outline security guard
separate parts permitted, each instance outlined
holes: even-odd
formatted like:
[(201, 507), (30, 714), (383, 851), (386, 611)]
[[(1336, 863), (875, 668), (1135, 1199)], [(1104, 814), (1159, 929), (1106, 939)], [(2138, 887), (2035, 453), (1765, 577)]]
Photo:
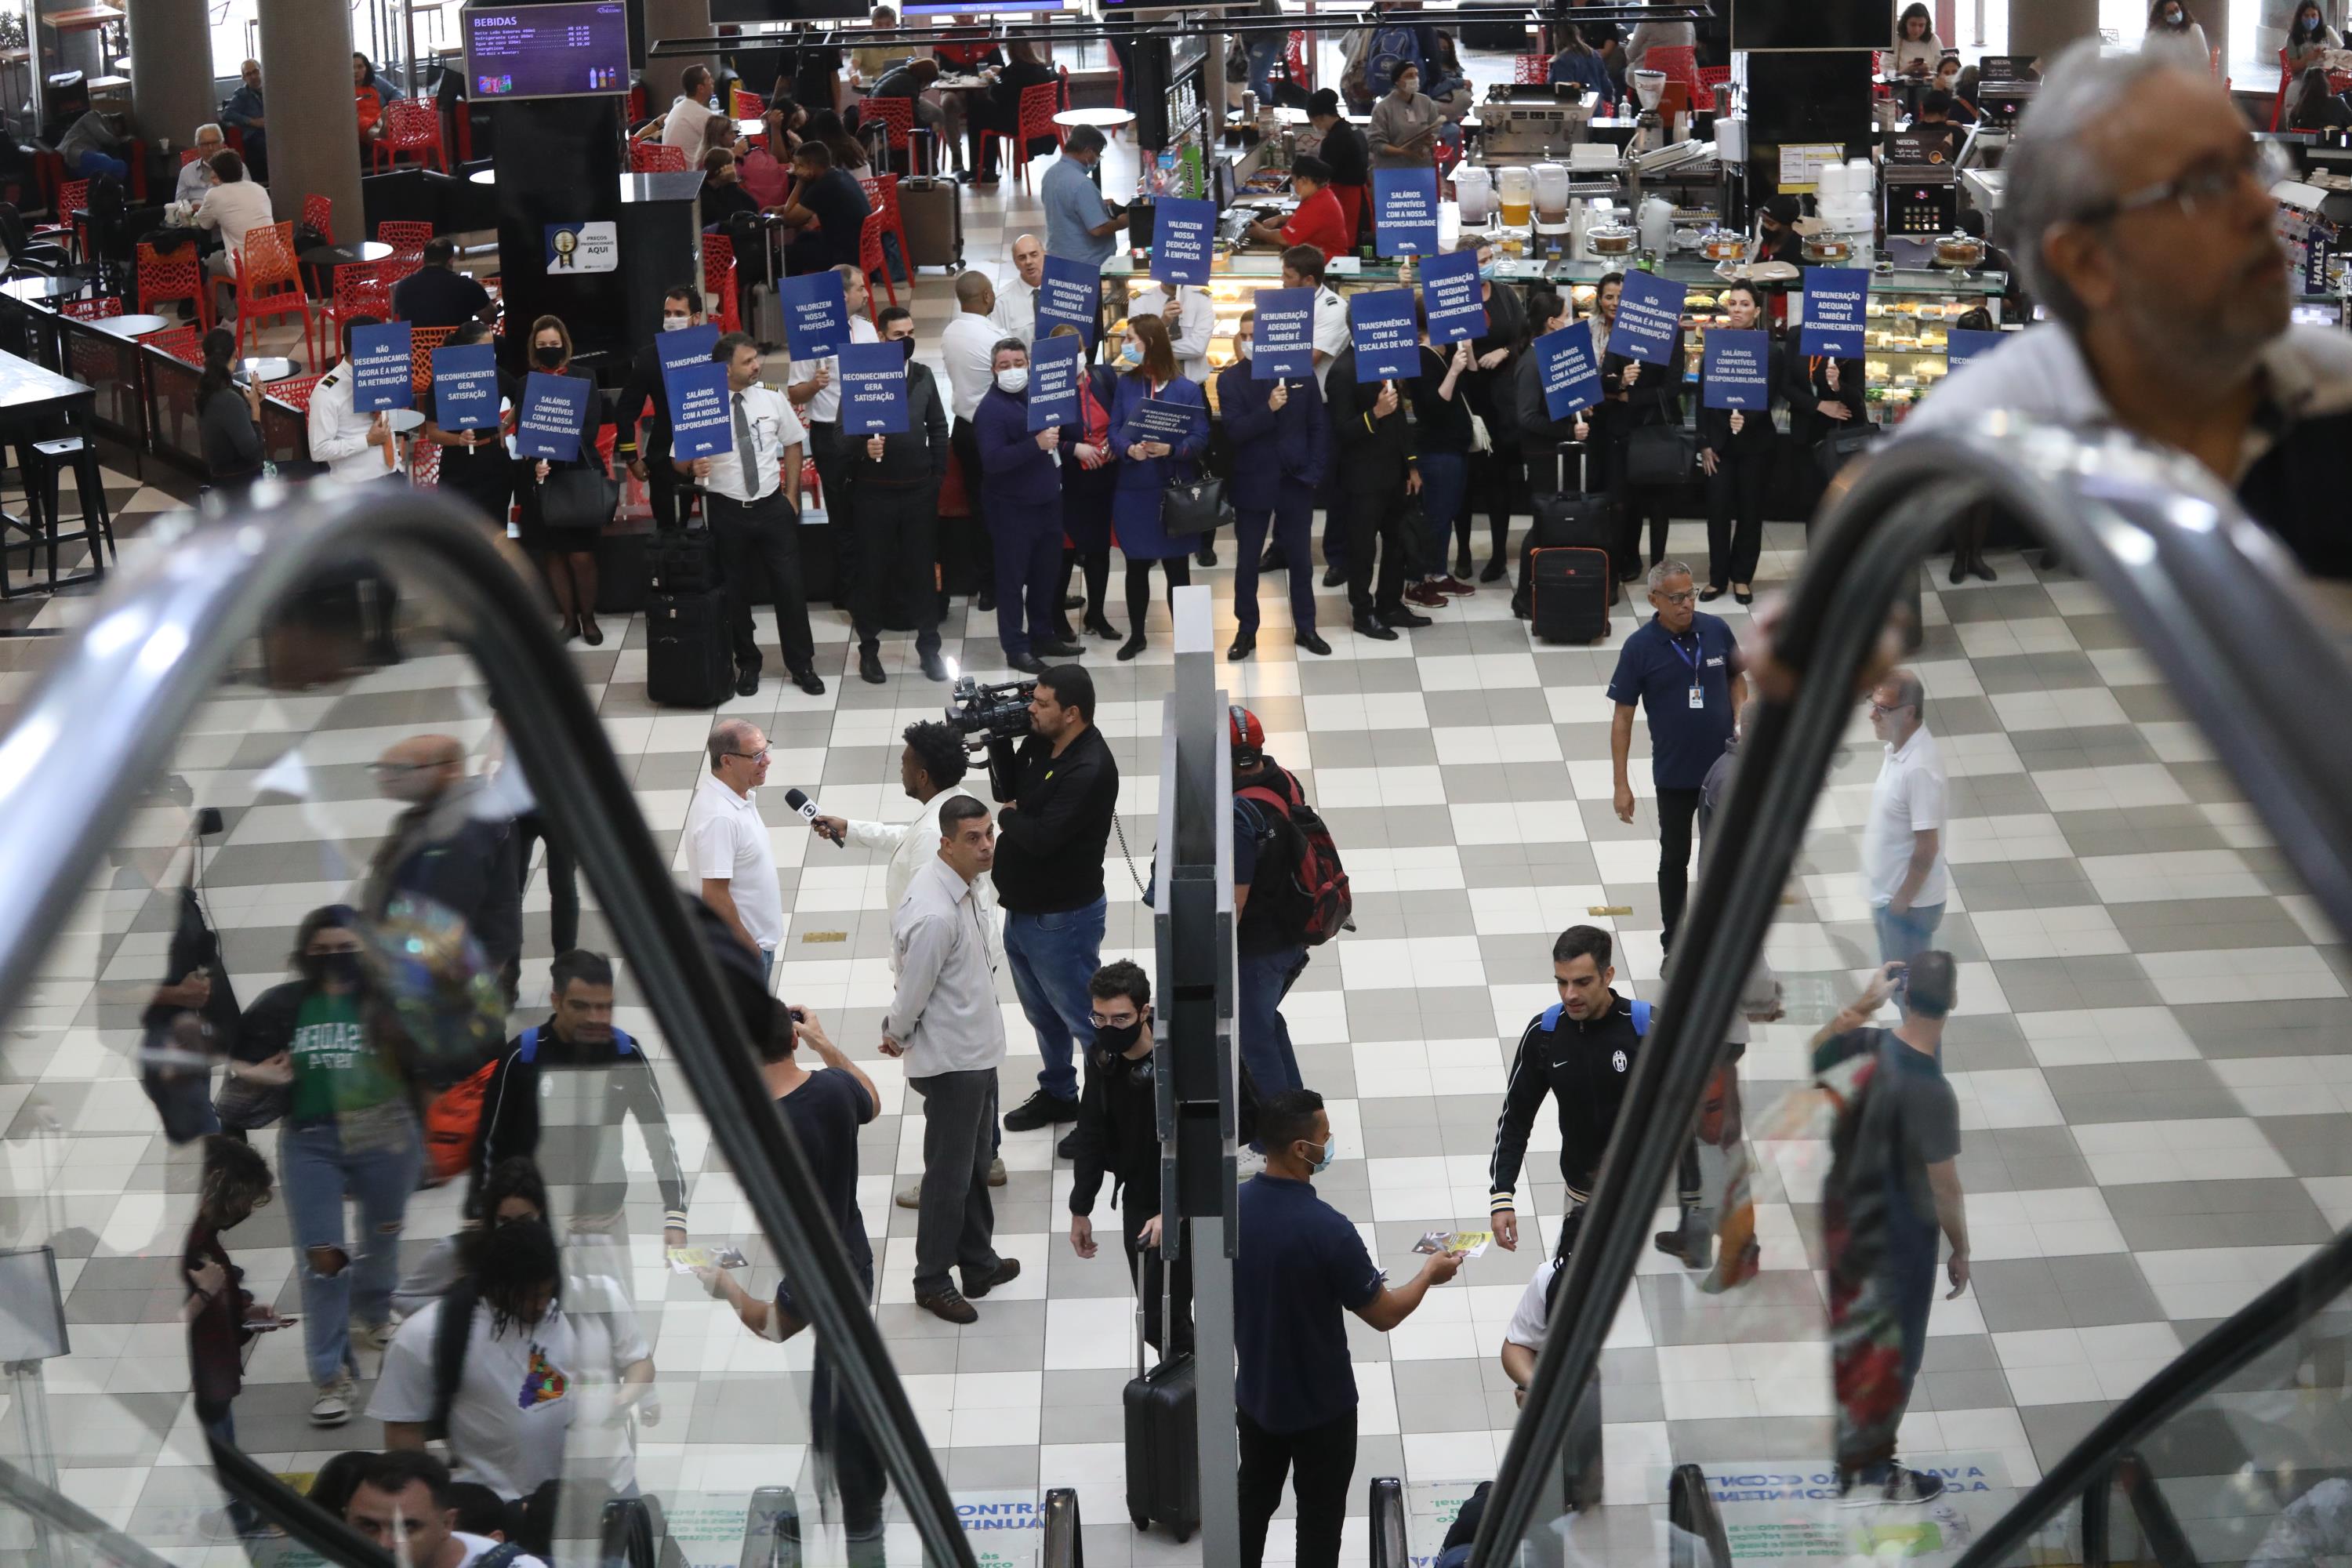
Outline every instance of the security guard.
[[(658, 340), (637, 352), (615, 407), (621, 421), (615, 446), (615, 460), (626, 464), (632, 475), (646, 484), (656, 527), (667, 531), (681, 526), (677, 500), (680, 477), (669, 460), (672, 435), (667, 387), (661, 363), (662, 342)], [(662, 301), (662, 330), (665, 333), (706, 324), (701, 290), (690, 282), (667, 289)], [(653, 409), (641, 452), (637, 436), (637, 418), (649, 399)]]
[(316, 383), (308, 411), (309, 448), (312, 458), (326, 465), (327, 477), (352, 484), (393, 477), (404, 478), (405, 456), (383, 413), (360, 413), (354, 406), (356, 372), (351, 359), (353, 332), (382, 324), (376, 317), (362, 315), (347, 319), (342, 331), (343, 360)]
[(1530, 1021), (1515, 1053), (1491, 1159), (1491, 1225), (1496, 1238), (1506, 1249), (1516, 1250), (1518, 1239), (1515, 1189), (1536, 1113), (1548, 1094), (1555, 1097), (1561, 1137), (1560, 1165), (1569, 1200), (1556, 1254), (1566, 1256), (1622, 1102), (1633, 1064), (1652, 1018), (1649, 1004), (1618, 996), (1612, 988), (1613, 943), (1610, 933), (1594, 926), (1574, 926), (1562, 932), (1552, 948), (1555, 976), (1560, 1000)]

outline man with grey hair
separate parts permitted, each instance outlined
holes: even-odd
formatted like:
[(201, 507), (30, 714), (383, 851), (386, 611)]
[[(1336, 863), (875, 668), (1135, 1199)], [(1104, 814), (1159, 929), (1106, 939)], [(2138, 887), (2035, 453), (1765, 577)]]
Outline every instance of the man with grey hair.
[(194, 132), (194, 156), (184, 159), (178, 173), (173, 200), (191, 207), (201, 202), (215, 178), (211, 164), (212, 158), (226, 148), (225, 133), (217, 123), (208, 122), (198, 127)]
[(698, 782), (687, 815), (683, 838), (683, 854), (702, 898), (772, 973), (773, 956), (783, 937), (784, 923), (780, 884), (770, 831), (756, 805), (753, 791), (766, 780), (769, 763), (769, 743), (760, 728), (740, 719), (722, 719), (712, 727), (707, 744), (710, 771)]
[(2029, 289), (2053, 316), (2056, 329), (2019, 334), (1948, 377), (1898, 428), (1903, 437), (1956, 428), (1996, 409), (2077, 427), (2116, 426), (2193, 458), (2235, 489), (2242, 502), (2318, 576), (2352, 576), (2352, 535), (2337, 524), (2342, 454), (2352, 438), (2352, 342), (2332, 330), (2290, 324), (2286, 256), (2273, 235), (2273, 168), (2221, 84), (2163, 51), (2103, 56), (2096, 40), (2084, 40), (2053, 63), (2003, 161), (2008, 190), (2000, 220)]
[(1104, 198), (1093, 173), (1108, 143), (1097, 127), (1080, 124), (1069, 132), (1059, 157), (1047, 168), (1039, 184), (1039, 196), (1046, 216), (1045, 254), (1098, 266), (1118, 248), (1113, 236), (1123, 221), (1123, 212)]
[(1607, 691), (1615, 707), (1611, 737), (1614, 810), (1621, 823), (1632, 824), (1636, 799), (1630, 782), (1629, 761), (1635, 708), (1646, 708), (1652, 743), (1652, 767), (1660, 843), (1658, 886), (1662, 950), (1670, 951), (1686, 896), (1693, 825), (1707, 774), (1732, 737), (1734, 715), (1747, 700), (1747, 686), (1738, 643), (1725, 620), (1697, 610), (1690, 567), (1669, 559), (1650, 568), (1646, 583), (1654, 617), (1627, 637)]
[(1906, 962), (1927, 946), (1943, 914), (1948, 889), (1944, 839), (1948, 811), (1948, 783), (1936, 742), (1924, 727), (1924, 689), (1916, 672), (1896, 668), (1876, 684), (1870, 696), (1869, 715), (1874, 732), (1885, 745), (1885, 756), (1875, 785), (1861, 843), (1861, 873), (1878, 938), (1881, 963)]

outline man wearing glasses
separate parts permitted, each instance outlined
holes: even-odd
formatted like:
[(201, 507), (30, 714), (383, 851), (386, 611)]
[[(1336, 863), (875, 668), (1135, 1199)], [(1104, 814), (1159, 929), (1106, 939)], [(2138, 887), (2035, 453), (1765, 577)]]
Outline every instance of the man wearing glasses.
[(1615, 707), (1611, 735), (1614, 810), (1621, 823), (1634, 821), (1635, 795), (1630, 782), (1629, 761), (1636, 705), (1647, 711), (1660, 845), (1658, 884), (1662, 952), (1670, 950), (1686, 898), (1693, 826), (1707, 773), (1733, 735), (1734, 715), (1746, 700), (1747, 687), (1738, 642), (1723, 619), (1696, 610), (1691, 571), (1683, 562), (1669, 560), (1650, 568), (1646, 580), (1654, 616), (1627, 638), (1607, 691)]
[(1878, 936), (1881, 963), (1907, 963), (1928, 945), (1945, 910), (1948, 879), (1943, 843), (1948, 790), (1937, 743), (1924, 728), (1924, 690), (1916, 673), (1896, 669), (1874, 689), (1868, 708), (1873, 731), (1886, 747), (1861, 845), (1862, 876)]
[(2352, 342), (2335, 330), (2291, 324), (2286, 257), (2274, 231), (2275, 150), (2252, 140), (2222, 84), (2162, 53), (2102, 57), (2096, 40), (2066, 51), (2049, 69), (2002, 162), (2008, 189), (2000, 218), (2029, 290), (2056, 324), (2019, 334), (1948, 377), (1899, 427), (1903, 437), (1960, 427), (1996, 409), (2074, 426), (2116, 426), (2195, 458), (2236, 490), (2242, 502), (2318, 576), (2352, 576), (2352, 537), (2339, 524), (2342, 454), (2352, 435)]
[(770, 832), (757, 807), (752, 791), (767, 778), (770, 748), (761, 730), (743, 720), (722, 720), (709, 736), (709, 773), (698, 782), (688, 814), (684, 836), (688, 861), (703, 900), (761, 960), (764, 973), (772, 974), (774, 952), (784, 935), (781, 889)]

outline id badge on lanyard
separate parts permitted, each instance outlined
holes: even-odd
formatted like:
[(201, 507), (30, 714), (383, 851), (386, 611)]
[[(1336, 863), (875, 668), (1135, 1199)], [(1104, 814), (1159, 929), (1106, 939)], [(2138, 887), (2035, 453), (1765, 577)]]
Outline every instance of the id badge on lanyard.
[(1678, 657), (1690, 665), (1692, 676), (1687, 700), (1688, 708), (1695, 710), (1704, 710), (1706, 706), (1702, 677), (1703, 643), (1697, 651), (1686, 653), (1677, 639), (1670, 638), (1670, 644)]

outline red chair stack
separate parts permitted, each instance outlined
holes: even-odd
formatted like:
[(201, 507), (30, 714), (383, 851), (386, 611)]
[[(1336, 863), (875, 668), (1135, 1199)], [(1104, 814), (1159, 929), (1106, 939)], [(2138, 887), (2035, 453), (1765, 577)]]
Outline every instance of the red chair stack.
[(1515, 85), (1540, 85), (1549, 81), (1549, 57), (1540, 54), (1520, 54), (1514, 57), (1514, 68), (1513, 81)]

